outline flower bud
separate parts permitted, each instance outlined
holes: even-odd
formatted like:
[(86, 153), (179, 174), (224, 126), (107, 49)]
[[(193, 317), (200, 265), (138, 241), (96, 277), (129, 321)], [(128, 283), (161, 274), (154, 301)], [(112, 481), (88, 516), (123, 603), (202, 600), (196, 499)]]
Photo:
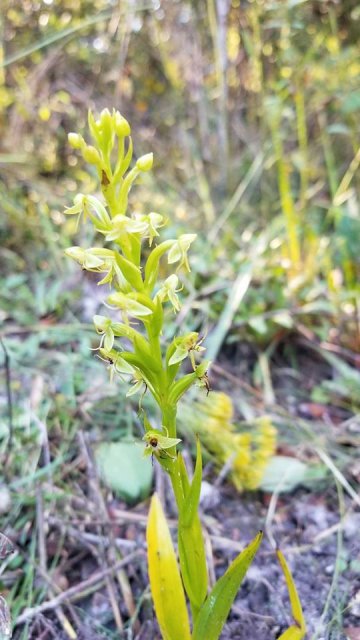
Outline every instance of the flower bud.
[(97, 165), (101, 163), (101, 159), (99, 154), (97, 150), (94, 146), (88, 145), (87, 145), (83, 148), (82, 153), (82, 155), (85, 161), (91, 164), (93, 164)]
[(110, 113), (109, 109), (103, 109), (100, 115), (100, 126), (102, 130), (103, 138), (106, 142), (110, 141), (112, 135), (114, 130), (114, 125), (111, 113)]
[(129, 124), (127, 120), (117, 111), (116, 110), (114, 118), (115, 122), (115, 132), (118, 137), (125, 137), (130, 135), (131, 131), (130, 125)]
[(68, 141), (71, 147), (75, 149), (80, 149), (85, 143), (85, 142), (82, 136), (76, 133), (72, 132), (68, 134)]
[(112, 117), (110, 111), (106, 108), (104, 109), (103, 109), (100, 115), (100, 123), (101, 127), (106, 128), (111, 128), (112, 126)]
[(143, 172), (150, 171), (153, 165), (153, 153), (149, 153), (139, 158), (136, 163), (136, 168)]

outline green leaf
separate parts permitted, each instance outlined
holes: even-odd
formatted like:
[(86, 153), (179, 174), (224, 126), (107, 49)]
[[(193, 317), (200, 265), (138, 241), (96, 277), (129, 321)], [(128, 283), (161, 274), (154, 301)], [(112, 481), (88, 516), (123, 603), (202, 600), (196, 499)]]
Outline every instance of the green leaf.
[(159, 265), (159, 261), (162, 256), (171, 248), (176, 241), (171, 239), (163, 242), (156, 246), (151, 252), (147, 260), (145, 267), (145, 287), (151, 291), (156, 283), (158, 273)]
[(193, 479), (188, 494), (185, 498), (184, 505), (179, 516), (179, 526), (189, 527), (192, 523), (197, 513), (200, 497), (202, 474), (202, 464), (201, 447), (199, 439), (197, 437), (197, 456), (195, 469)]
[(308, 469), (307, 465), (293, 457), (285, 456), (273, 456), (270, 460), (264, 472), (260, 486), (264, 491), (271, 492), (275, 491), (284, 492), (290, 492), (298, 486), (308, 479)]
[(136, 290), (141, 291), (144, 289), (144, 286), (140, 270), (137, 266), (132, 263), (119, 253), (115, 253), (116, 260), (121, 269), (123, 274), (127, 280)]
[(194, 371), (193, 373), (187, 374), (177, 381), (172, 384), (170, 388), (169, 397), (169, 402), (174, 405), (178, 402), (181, 397), (191, 386), (197, 379), (197, 375)]
[(152, 595), (157, 618), (164, 640), (190, 640), (191, 636), (185, 596), (168, 525), (160, 502), (156, 494), (152, 498), (147, 528), (148, 563), (149, 567), (149, 576)]
[(133, 342), (135, 353), (141, 361), (143, 361), (147, 368), (157, 373), (161, 370), (161, 363), (157, 360), (153, 351), (152, 350), (150, 345), (146, 339), (142, 336), (135, 336)]
[(203, 538), (201, 524), (198, 514), (196, 513), (190, 526), (186, 527), (182, 526), (179, 521), (178, 540), (178, 547), (181, 572), (186, 592), (193, 607), (200, 609), (207, 595), (208, 581), (206, 558)]
[[(179, 517), (178, 546), (181, 572), (185, 588), (193, 609), (193, 613), (200, 608), (206, 598), (208, 586), (208, 576), (205, 550), (200, 519), (197, 510), (200, 494), (202, 471), (201, 450), (199, 441), (197, 447), (197, 461), (192, 485), (190, 485), (183, 457), (178, 452), (178, 469), (182, 486), (183, 499), (179, 506)], [(189, 506), (191, 513), (186, 513)]]
[(294, 322), (289, 312), (285, 311), (280, 311), (273, 315), (272, 320), (277, 324), (283, 327), (290, 329), (294, 326)]
[(248, 323), (251, 328), (257, 333), (261, 335), (266, 335), (266, 334), (268, 330), (268, 325), (265, 320), (262, 316), (256, 316), (248, 320)]
[(134, 443), (128, 442), (119, 442), (117, 443), (103, 443), (96, 449), (95, 456), (100, 474), (105, 484), (115, 492), (120, 497), (129, 503), (135, 503), (140, 501), (149, 495), (151, 488), (152, 478), (153, 472), (151, 462), (143, 457), (143, 447), (138, 446)]
[(193, 640), (218, 640), (242, 581), (259, 548), (263, 535), (260, 531), (252, 542), (242, 551), (232, 563), (225, 573), (217, 582), (203, 605), (197, 618), (192, 636)]

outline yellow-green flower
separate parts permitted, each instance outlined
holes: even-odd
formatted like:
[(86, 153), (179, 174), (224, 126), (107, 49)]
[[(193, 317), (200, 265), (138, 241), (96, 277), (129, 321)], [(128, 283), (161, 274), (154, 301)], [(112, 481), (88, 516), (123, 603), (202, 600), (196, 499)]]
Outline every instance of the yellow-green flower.
[(146, 228), (142, 235), (145, 238), (149, 238), (149, 246), (151, 246), (154, 238), (160, 235), (157, 230), (165, 225), (165, 220), (163, 216), (155, 212), (151, 212), (147, 215), (139, 214), (135, 214), (135, 218), (142, 222), (146, 224)]
[(151, 455), (155, 455), (159, 457), (164, 454), (170, 456), (167, 450), (175, 446), (182, 441), (178, 438), (173, 438), (163, 435), (163, 432), (156, 429), (149, 429), (145, 434), (143, 438), (146, 444), (144, 455), (147, 456)]
[(111, 283), (115, 276), (121, 289), (122, 287), (126, 291), (127, 284), (117, 263), (115, 255), (113, 251), (108, 249), (96, 248), (84, 249), (78, 246), (74, 246), (65, 250), (66, 255), (67, 255), (75, 260), (86, 270), (96, 272), (106, 272), (106, 274), (102, 280), (98, 282), (98, 285), (109, 283)]
[[(104, 205), (94, 196), (81, 194), (77, 194), (74, 199), (74, 205), (65, 209), (65, 215), (79, 215), (78, 221), (83, 213), (85, 220), (88, 216), (92, 221), (94, 225), (98, 230), (103, 232), (111, 228), (111, 219)], [(91, 213), (94, 212), (95, 216)]]
[(115, 373), (122, 377), (122, 375), (134, 375), (135, 369), (123, 358), (119, 352), (114, 349), (109, 350), (109, 351), (104, 348), (100, 348), (99, 351), (100, 358), (104, 360), (109, 364), (110, 372), (110, 380), (112, 381)]
[(106, 229), (106, 240), (109, 241), (119, 240), (124, 234), (131, 233), (137, 233), (142, 234), (146, 232), (148, 227), (148, 222), (137, 219), (131, 218), (122, 214), (117, 214), (110, 222), (109, 229)]
[(190, 332), (190, 333), (179, 339), (176, 349), (169, 361), (169, 365), (173, 365), (179, 363), (189, 356), (194, 370), (195, 370), (196, 366), (193, 351), (200, 352), (205, 351), (205, 348), (201, 346), (202, 340), (198, 340), (199, 336), (198, 332)]
[(152, 309), (147, 306), (128, 296), (120, 292), (117, 292), (110, 295), (108, 299), (109, 304), (113, 304), (124, 312), (132, 316), (139, 318), (150, 315), (153, 313)]
[(170, 301), (175, 311), (180, 311), (180, 303), (177, 294), (183, 287), (177, 288), (179, 282), (178, 277), (174, 274), (173, 274), (167, 278), (160, 289), (156, 295), (156, 298), (160, 299), (161, 302)]
[(191, 271), (190, 270), (187, 253), (189, 249), (191, 244), (196, 238), (196, 234), (184, 234), (179, 237), (174, 243), (170, 249), (168, 253), (168, 264), (172, 264), (179, 261), (178, 269), (184, 266), (187, 271)]

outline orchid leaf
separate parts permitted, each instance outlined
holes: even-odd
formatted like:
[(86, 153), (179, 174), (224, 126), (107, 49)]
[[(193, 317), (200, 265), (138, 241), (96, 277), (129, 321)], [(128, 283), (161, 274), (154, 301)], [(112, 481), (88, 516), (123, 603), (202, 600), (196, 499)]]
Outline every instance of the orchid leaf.
[(218, 580), (202, 607), (197, 618), (192, 636), (193, 640), (218, 640), (222, 629), (225, 623), (242, 581), (257, 552), (261, 542), (263, 534), (259, 532), (252, 542), (242, 551), (232, 563), (223, 576)]
[(154, 494), (151, 501), (147, 530), (148, 561), (150, 585), (157, 618), (161, 631), (164, 640), (191, 640), (190, 628), (184, 592), (169, 528), (158, 496)]

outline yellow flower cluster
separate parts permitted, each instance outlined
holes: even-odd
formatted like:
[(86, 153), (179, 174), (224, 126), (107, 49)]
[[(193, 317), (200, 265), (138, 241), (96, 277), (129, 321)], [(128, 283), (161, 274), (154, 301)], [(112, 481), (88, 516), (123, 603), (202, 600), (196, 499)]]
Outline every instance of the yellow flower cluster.
[(276, 429), (268, 416), (264, 415), (246, 424), (246, 430), (240, 431), (233, 421), (233, 407), (231, 399), (227, 394), (220, 392), (211, 392), (208, 396), (182, 405), (179, 414), (181, 426), (189, 429), (200, 436), (202, 443), (214, 458), (218, 467), (228, 464), (230, 468), (229, 475), (233, 483), (238, 491), (249, 490), (254, 490), (259, 487), (266, 465), (276, 449)]

